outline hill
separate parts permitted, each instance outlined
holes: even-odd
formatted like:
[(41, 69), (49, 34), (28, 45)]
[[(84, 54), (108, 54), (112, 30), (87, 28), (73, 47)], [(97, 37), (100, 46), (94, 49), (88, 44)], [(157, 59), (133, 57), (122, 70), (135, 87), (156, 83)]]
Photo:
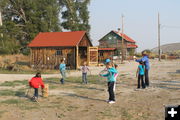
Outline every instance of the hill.
[[(172, 43), (170, 44), (166, 44), (161, 46), (161, 49), (163, 53), (172, 53), (173, 52), (180, 51), (180, 43)], [(151, 49), (152, 52), (157, 53), (158, 51), (158, 47)]]

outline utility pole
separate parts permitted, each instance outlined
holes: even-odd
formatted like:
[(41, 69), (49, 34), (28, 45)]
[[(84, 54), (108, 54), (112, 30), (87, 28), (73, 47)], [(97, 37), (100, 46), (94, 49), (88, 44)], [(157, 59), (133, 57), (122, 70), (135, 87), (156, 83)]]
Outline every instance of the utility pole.
[[(118, 42), (119, 40), (117, 38), (116, 43), (116, 47), (117, 53), (116, 53), (119, 58), (120, 55), (118, 47)], [(118, 31), (119, 36), (121, 32), (119, 31), (122, 29), (118, 28), (117, 31), (118, 29)]]
[(122, 40), (121, 52), (122, 56), (121, 63), (123, 63), (124, 57), (124, 37), (123, 39), (124, 35), (123, 37), (124, 31), (124, 22), (123, 17), (124, 19), (123, 13), (121, 17), (122, 17), (122, 30), (121, 34)]
[(160, 41), (160, 26), (161, 28), (160, 21), (160, 16), (158, 12), (158, 49), (159, 61), (161, 61), (161, 54)]

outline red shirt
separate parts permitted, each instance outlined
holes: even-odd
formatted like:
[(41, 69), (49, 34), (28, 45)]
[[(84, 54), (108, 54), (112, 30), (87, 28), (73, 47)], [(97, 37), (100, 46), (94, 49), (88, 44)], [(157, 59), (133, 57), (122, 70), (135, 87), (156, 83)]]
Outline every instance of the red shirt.
[(44, 89), (44, 84), (41, 78), (42, 77), (34, 77), (29, 81), (29, 85), (34, 88), (39, 88), (40, 85), (42, 89), (43, 87)]

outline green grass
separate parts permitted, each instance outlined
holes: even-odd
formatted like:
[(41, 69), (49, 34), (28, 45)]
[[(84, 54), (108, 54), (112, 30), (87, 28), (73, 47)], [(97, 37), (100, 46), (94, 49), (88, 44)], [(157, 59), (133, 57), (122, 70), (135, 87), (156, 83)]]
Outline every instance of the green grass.
[(0, 86), (9, 86), (13, 87), (23, 85), (28, 85), (28, 81), (27, 80), (21, 81), (18, 80), (14, 81), (5, 81), (5, 82), (0, 84)]
[(21, 101), (20, 101), (17, 99), (9, 99), (4, 101), (3, 101), (0, 103), (9, 104), (19, 104), (23, 102)]
[(59, 87), (60, 86), (54, 85), (50, 85), (49, 88), (49, 89), (53, 90), (51, 89), (55, 89)]
[(20, 89), (16, 91), (11, 90), (7, 89), (5, 90), (1, 90), (0, 92), (0, 96), (19, 96), (20, 97), (25, 95), (25, 89)]
[(11, 90), (1, 90), (0, 92), (0, 96), (15, 96), (16, 92)]
[[(89, 75), (88, 77), (87, 75), (88, 82), (91, 84), (102, 84), (103, 82), (103, 84), (107, 82), (106, 79), (107, 78), (103, 78), (97, 75)], [(79, 77), (67, 77), (65, 80), (65, 84), (66, 82), (75, 83), (82, 83), (82, 77), (81, 76)], [(59, 84), (60, 82), (60, 78), (48, 78), (43, 80), (46, 81), (44, 82), (55, 84)]]
[(18, 105), (16, 106), (22, 110), (25, 110), (38, 109), (39, 107), (36, 103), (27, 101), (23, 99), (10, 99), (2, 101), (1, 100), (1, 104), (16, 105)]
[[(31, 69), (17, 71), (13, 71), (5, 69), (0, 68), (2, 69), (0, 69), (0, 74), (36, 74), (37, 72), (41, 72), (43, 74), (54, 74), (59, 73), (59, 70), (53, 70), (55, 69), (51, 70), (47, 70), (43, 69), (45, 70)], [(67, 70), (67, 73), (73, 72), (77, 70)]]
[(21, 91), (23, 90), (19, 90), (15, 92), (15, 96), (16, 96), (20, 97), (25, 96), (25, 90)]
[(17, 71), (13, 71), (4, 69), (0, 69), (0, 74), (33, 74), (37, 72), (34, 70), (29, 70)]

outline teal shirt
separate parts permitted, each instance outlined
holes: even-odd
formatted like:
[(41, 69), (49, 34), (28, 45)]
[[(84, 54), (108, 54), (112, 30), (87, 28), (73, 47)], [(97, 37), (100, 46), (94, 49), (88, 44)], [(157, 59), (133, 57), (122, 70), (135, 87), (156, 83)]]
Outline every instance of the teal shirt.
[(145, 67), (142, 65), (140, 65), (138, 66), (139, 70), (139, 75), (144, 75), (145, 73)]
[(115, 76), (116, 73), (118, 73), (116, 69), (113, 67), (108, 69), (108, 73), (107, 74), (103, 74), (100, 76), (107, 77), (108, 82), (115, 82), (116, 81)]
[(66, 64), (60, 64), (59, 68), (60, 70), (61, 71), (66, 70)]

